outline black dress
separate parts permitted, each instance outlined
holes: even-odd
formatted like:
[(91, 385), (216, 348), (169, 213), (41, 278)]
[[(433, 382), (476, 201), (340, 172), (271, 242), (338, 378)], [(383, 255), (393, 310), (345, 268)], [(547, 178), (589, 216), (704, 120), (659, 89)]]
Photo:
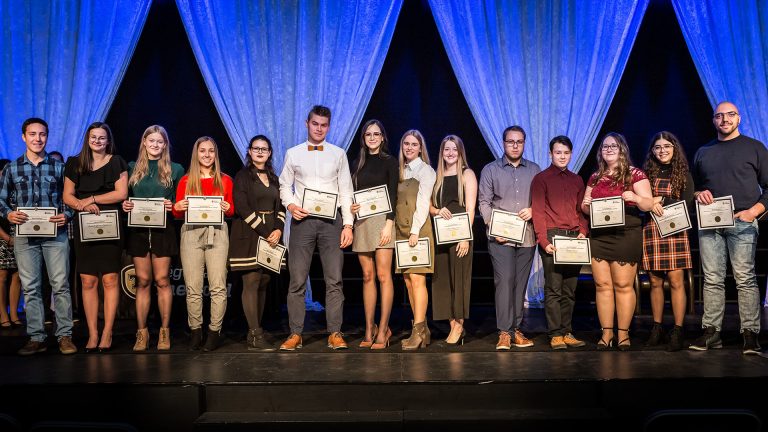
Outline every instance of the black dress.
[[(79, 232), (79, 218), (76, 211), (75, 218), (75, 251), (77, 272), (95, 275), (106, 273), (119, 273), (122, 267), (123, 240), (124, 226), (120, 227), (120, 239), (88, 242), (81, 242)], [(123, 172), (127, 172), (128, 167), (126, 162), (118, 155), (113, 155), (105, 165), (94, 171), (80, 175), (77, 170), (79, 162), (78, 157), (71, 157), (67, 160), (64, 175), (75, 184), (75, 196), (79, 199), (90, 199), (91, 196), (104, 194), (115, 190), (115, 184)], [(122, 214), (121, 203), (113, 204), (98, 204), (100, 211), (109, 210), (117, 210)]]

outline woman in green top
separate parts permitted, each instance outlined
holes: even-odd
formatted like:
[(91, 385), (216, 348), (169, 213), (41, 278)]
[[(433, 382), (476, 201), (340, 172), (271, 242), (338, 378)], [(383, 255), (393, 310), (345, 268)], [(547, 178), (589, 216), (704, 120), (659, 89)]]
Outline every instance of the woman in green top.
[[(179, 244), (174, 226), (167, 217), (165, 228), (155, 228), (133, 227), (129, 228), (127, 251), (132, 257), (135, 269), (136, 282), (135, 286), (136, 292), (135, 300), (138, 329), (133, 351), (146, 351), (149, 341), (149, 334), (146, 321), (151, 302), (150, 291), (153, 278), (158, 290), (158, 305), (162, 320), (158, 339), (157, 350), (170, 350), (169, 324), (172, 302), (172, 293), (169, 275), (171, 257), (179, 254)], [(170, 144), (166, 130), (162, 126), (154, 125), (147, 128), (143, 134), (137, 161), (129, 163), (129, 197), (140, 198), (163, 198), (166, 213), (171, 211), (178, 183), (184, 173), (182, 166), (170, 161), (169, 149)], [(133, 211), (134, 205), (130, 200), (123, 201), (123, 209), (127, 212)]]

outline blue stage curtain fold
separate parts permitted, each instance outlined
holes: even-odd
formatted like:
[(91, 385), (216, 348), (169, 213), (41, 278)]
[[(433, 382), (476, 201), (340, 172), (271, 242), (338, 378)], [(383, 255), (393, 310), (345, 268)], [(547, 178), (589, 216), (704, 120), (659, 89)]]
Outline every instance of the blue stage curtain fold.
[(150, 7), (151, 0), (69, 1), (29, 0), (0, 0), (0, 18), (2, 25), (0, 44), (0, 93), (2, 93), (0, 113), (0, 156), (13, 159), (25, 152), (25, 146), (21, 138), (21, 124), (28, 117), (41, 117), (49, 123), (48, 150), (59, 150), (65, 157), (79, 151), (85, 129), (89, 123), (105, 119), (138, 40)]
[(719, 102), (730, 101), (736, 104), (740, 111), (741, 117), (740, 131), (768, 144), (768, 35), (768, 3), (758, 0), (673, 0), (672, 3), (685, 39), (709, 100), (714, 108)]

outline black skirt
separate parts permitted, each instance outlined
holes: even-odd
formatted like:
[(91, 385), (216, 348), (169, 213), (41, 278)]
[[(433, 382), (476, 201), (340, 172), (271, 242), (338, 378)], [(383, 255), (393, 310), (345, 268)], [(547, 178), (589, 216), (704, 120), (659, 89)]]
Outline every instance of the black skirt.
[(179, 254), (179, 242), (175, 226), (168, 220), (165, 228), (144, 228), (132, 227), (128, 228), (127, 254), (136, 257), (144, 257), (150, 252), (156, 256), (161, 257), (171, 257)]
[(643, 239), (642, 230), (642, 220), (638, 212), (627, 209), (625, 216), (625, 225), (621, 227), (597, 228), (590, 231), (590, 238), (592, 257), (603, 260), (636, 263), (642, 262), (642, 243)]

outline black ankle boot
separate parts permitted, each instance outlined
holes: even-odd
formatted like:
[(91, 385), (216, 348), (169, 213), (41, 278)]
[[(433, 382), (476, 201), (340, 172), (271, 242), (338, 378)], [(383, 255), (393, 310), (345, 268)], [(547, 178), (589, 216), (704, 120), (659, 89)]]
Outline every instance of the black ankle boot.
[(661, 323), (654, 322), (651, 330), (649, 338), (644, 346), (651, 347), (661, 345), (664, 333)]
[(202, 329), (198, 328), (199, 329), (191, 329), (191, 336), (189, 350), (194, 351), (200, 350), (202, 343)]
[(684, 339), (683, 331), (683, 327), (675, 325), (673, 329), (669, 332), (669, 343), (667, 347), (667, 351), (678, 351), (684, 348), (683, 337)]
[(202, 350), (208, 352), (217, 349), (219, 343), (220, 333), (221, 332), (208, 330), (206, 339), (205, 343)]

